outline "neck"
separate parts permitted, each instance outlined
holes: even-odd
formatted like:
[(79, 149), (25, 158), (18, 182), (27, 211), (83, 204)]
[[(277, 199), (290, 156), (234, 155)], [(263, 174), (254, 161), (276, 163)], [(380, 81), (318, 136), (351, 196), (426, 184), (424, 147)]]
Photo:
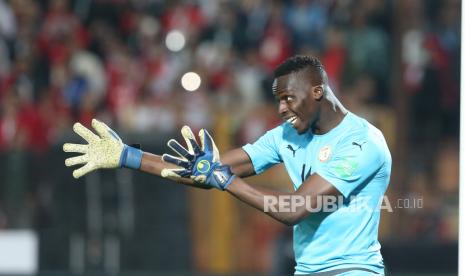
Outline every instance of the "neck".
[(330, 131), (334, 128), (341, 123), (348, 111), (332, 93), (328, 93), (322, 100), (321, 107), (319, 112), (315, 121), (311, 127), (313, 133), (318, 135), (325, 134)]

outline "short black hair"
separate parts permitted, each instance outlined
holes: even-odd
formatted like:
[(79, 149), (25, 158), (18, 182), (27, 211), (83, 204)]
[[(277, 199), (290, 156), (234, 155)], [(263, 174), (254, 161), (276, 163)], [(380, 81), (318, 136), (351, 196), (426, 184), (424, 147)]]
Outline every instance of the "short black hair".
[(276, 68), (274, 72), (274, 77), (276, 78), (306, 69), (307, 69), (313, 72), (317, 71), (323, 79), (324, 71), (324, 67), (318, 58), (310, 56), (297, 55), (287, 59)]

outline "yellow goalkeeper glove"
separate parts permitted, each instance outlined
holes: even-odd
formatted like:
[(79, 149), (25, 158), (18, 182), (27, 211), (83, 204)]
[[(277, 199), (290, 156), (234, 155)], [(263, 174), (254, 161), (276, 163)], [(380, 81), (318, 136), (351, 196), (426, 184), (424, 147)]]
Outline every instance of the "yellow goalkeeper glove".
[(73, 175), (76, 179), (92, 171), (103, 168), (107, 169), (112, 168), (126, 167), (136, 169), (140, 168), (142, 156), (142, 150), (125, 145), (117, 134), (105, 124), (93, 118), (92, 126), (98, 135), (97, 135), (79, 123), (75, 123), (73, 127), (74, 131), (85, 140), (89, 144), (78, 144), (64, 143), (63, 148), (64, 152), (81, 153), (83, 154), (65, 159), (65, 165), (69, 167), (74, 165), (85, 164), (81, 167), (73, 171)]

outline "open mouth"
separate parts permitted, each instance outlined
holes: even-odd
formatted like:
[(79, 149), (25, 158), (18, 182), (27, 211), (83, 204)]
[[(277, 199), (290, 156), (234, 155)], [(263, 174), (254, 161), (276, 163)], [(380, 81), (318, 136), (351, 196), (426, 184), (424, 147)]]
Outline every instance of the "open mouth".
[(287, 119), (285, 120), (293, 126), (295, 126), (295, 124), (297, 120), (297, 116), (293, 116)]

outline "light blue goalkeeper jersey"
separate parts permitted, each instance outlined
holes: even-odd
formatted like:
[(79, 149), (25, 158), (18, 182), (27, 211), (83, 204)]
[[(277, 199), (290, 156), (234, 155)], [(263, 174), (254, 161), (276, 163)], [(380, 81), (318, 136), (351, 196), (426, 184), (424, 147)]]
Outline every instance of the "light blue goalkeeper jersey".
[(313, 212), (294, 227), (294, 247), (296, 262), (296, 275), (335, 270), (354, 267), (367, 269), (384, 274), (384, 266), (377, 237), (380, 218), (380, 205), (389, 182), (391, 170), (391, 155), (381, 132), (365, 120), (349, 112), (340, 124), (327, 133), (322, 135), (308, 133), (300, 135), (289, 123), (285, 123), (269, 131), (252, 144), (247, 144), (243, 148), (250, 157), (257, 175), (277, 163), (284, 163), (296, 191), (310, 174), (316, 173), (332, 184), (342, 194), (341, 203), (335, 212)]

